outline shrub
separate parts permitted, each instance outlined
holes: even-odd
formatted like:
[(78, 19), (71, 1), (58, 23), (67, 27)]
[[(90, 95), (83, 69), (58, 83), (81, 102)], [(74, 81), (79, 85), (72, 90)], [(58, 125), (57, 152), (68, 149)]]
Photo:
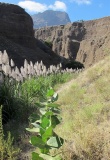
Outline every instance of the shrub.
[(69, 68), (76, 69), (80, 69), (84, 68), (84, 66), (81, 62), (75, 61), (70, 61), (64, 65), (64, 68), (68, 68), (71, 69)]
[(19, 149), (14, 147), (13, 144), (13, 140), (15, 140), (11, 137), (11, 133), (9, 131), (7, 138), (5, 139), (3, 131), (2, 120), (2, 106), (0, 106), (0, 159), (3, 160), (15, 160), (16, 159), (18, 154), (20, 151)]
[(54, 127), (55, 129), (56, 125), (60, 124), (61, 119), (59, 116), (60, 112), (59, 105), (54, 103), (58, 98), (58, 94), (54, 92), (52, 88), (50, 88), (47, 92), (45, 97), (47, 98), (45, 99), (44, 99), (39, 103), (40, 102), (36, 103), (39, 111), (35, 116), (35, 112), (33, 115), (31, 115), (30, 119), (32, 123), (31, 124), (35, 127), (31, 128), (27, 128), (28, 131), (37, 133), (37, 136), (32, 136), (31, 139), (31, 144), (36, 147), (39, 148), (40, 153), (33, 152), (32, 155), (32, 160), (38, 159), (41, 160), (50, 160), (48, 159), (55, 160), (60, 160), (60, 157), (59, 157), (55, 155), (51, 156), (50, 154), (50, 150), (53, 149), (59, 149), (63, 144), (64, 140), (60, 137), (54, 132)]
[(51, 41), (46, 41), (44, 42), (49, 48), (53, 49), (52, 48), (53, 45)]

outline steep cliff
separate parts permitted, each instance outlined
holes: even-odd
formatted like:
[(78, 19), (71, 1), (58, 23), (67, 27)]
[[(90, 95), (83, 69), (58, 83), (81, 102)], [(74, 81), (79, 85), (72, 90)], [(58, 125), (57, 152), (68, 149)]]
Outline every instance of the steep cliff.
[(40, 13), (32, 15), (33, 22), (34, 24), (34, 28), (37, 28), (47, 26), (59, 25), (64, 24), (70, 23), (70, 19), (67, 13), (65, 12), (60, 11), (46, 10), (48, 11), (44, 11), (43, 13)]
[(8, 53), (10, 58), (14, 58), (13, 59), (18, 67), (22, 65), (25, 58), (29, 61), (34, 61), (32, 62), (44, 60), (42, 61), (47, 65), (51, 64), (55, 64), (60, 61), (60, 60), (59, 56), (58, 56), (41, 42), (39, 40), (35, 39), (34, 35), (33, 26), (33, 22), (31, 17), (27, 12), (26, 14), (25, 10), (20, 7), (16, 5), (8, 4), (4, 3), (0, 3), (0, 51), (7, 50), (7, 54)]
[(47, 41), (52, 43), (52, 50), (58, 54), (64, 57), (71, 59), (77, 60), (84, 64), (86, 68), (87, 67), (90, 66), (101, 59), (107, 54), (107, 50), (109, 50), (110, 48), (110, 17), (106, 17), (104, 18), (95, 20), (79, 22), (70, 23), (66, 25), (54, 26), (35, 30), (35, 37), (44, 41)]
[(35, 44), (33, 28), (33, 23), (31, 18), (22, 8), (17, 6), (17, 5), (6, 4), (0, 3), (0, 35), (5, 37), (13, 41), (26, 47), (35, 48)]

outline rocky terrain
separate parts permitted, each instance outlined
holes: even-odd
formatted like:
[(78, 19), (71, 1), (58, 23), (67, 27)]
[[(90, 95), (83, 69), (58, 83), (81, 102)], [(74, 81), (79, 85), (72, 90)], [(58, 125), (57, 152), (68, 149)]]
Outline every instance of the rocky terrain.
[(31, 16), (25, 12), (25, 10), (20, 7), (16, 5), (8, 4), (4, 3), (0, 3), (0, 51), (2, 51), (6, 50), (10, 58), (12, 58), (15, 62), (17, 66), (22, 66), (25, 58), (29, 61), (33, 61), (34, 62), (43, 60), (41, 61), (43, 61), (45, 65), (54, 64), (56, 64), (60, 62), (60, 57), (57, 55), (48, 47), (40, 41), (34, 38), (33, 23)]
[(110, 17), (106, 17), (104, 18), (98, 19), (89, 21), (77, 22), (70, 23), (66, 25), (55, 26), (44, 28), (39, 29), (35, 29), (35, 37), (44, 41), (49, 41), (47, 42), (52, 43), (52, 50), (57, 53), (57, 54), (66, 58), (72, 59), (82, 62), (80, 63), (84, 63), (85, 67), (88, 67), (92, 65), (96, 62), (104, 58), (105, 55), (108, 54), (108, 50), (110, 49)]
[(44, 11), (43, 13), (40, 13), (32, 15), (33, 22), (34, 24), (34, 28), (39, 28), (48, 26), (59, 25), (66, 24), (71, 22), (69, 17), (67, 13), (65, 12), (60, 11), (46, 10), (48, 11)]

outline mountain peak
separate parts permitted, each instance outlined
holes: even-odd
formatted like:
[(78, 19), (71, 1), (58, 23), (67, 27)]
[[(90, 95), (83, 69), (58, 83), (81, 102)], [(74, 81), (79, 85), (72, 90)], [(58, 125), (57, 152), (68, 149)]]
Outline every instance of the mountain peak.
[(69, 17), (67, 13), (65, 12), (59, 11), (48, 10), (44, 11), (44, 12), (32, 15), (33, 22), (34, 24), (34, 28), (38, 28), (46, 26), (62, 25), (64, 25), (71, 22)]

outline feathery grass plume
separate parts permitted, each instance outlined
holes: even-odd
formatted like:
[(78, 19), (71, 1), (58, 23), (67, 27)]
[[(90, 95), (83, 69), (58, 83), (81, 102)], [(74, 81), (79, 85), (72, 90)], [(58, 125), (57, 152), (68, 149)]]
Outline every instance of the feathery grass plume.
[(50, 65), (49, 69), (47, 70), (50, 71), (52, 74), (53, 70), (53, 65)]
[(60, 62), (59, 67), (62, 68), (62, 64)]
[(28, 63), (28, 76), (31, 72), (31, 67)]
[(15, 71), (18, 76), (20, 72), (17, 66), (16, 65), (15, 70)]
[(10, 65), (5, 65), (6, 69), (5, 72), (6, 70), (5, 74), (10, 76), (11, 72), (11, 68)]
[(9, 64), (9, 58), (7, 53), (5, 49), (2, 56), (2, 63), (5, 64)]
[(20, 70), (21, 73), (19, 73), (23, 76), (21, 77), (26, 79), (28, 77), (27, 68), (25, 68), (21, 67)]
[(39, 62), (38, 67), (38, 69), (41, 70), (41, 64)]
[(33, 69), (34, 66), (32, 62), (33, 61), (30, 61), (30, 65)]
[(16, 75), (16, 81), (21, 82), (19, 81), (24, 81), (22, 79), (22, 75), (20, 74), (18, 75)]
[(43, 64), (42, 59), (40, 63), (42, 66)]
[(56, 68), (58, 71), (60, 68), (60, 66), (58, 64)]
[(20, 69), (21, 74), (25, 73), (24, 72), (24, 70), (23, 65)]
[(19, 73), (20, 81), (23, 82), (23, 80), (24, 80), (22, 75), (20, 74)]
[(38, 60), (36, 63), (37, 67), (39, 64)]
[(12, 69), (11, 76), (9, 77), (13, 77), (11, 78), (16, 79), (16, 73), (14, 69)]
[(28, 67), (24, 67), (23, 70), (24, 71), (27, 76), (28, 74)]
[(12, 67), (16, 66), (15, 65), (14, 61), (13, 60), (12, 58), (10, 61), (11, 68)]
[(2, 64), (2, 70), (5, 74), (6, 70), (6, 65), (4, 64)]
[(38, 69), (38, 65), (39, 64), (35, 63), (34, 68), (36, 74), (37, 74), (37, 70), (40, 70)]
[(37, 76), (40, 76), (40, 70), (37, 70), (36, 74), (37, 72)]
[(24, 63), (24, 68), (27, 68), (28, 66), (28, 62), (25, 58)]

